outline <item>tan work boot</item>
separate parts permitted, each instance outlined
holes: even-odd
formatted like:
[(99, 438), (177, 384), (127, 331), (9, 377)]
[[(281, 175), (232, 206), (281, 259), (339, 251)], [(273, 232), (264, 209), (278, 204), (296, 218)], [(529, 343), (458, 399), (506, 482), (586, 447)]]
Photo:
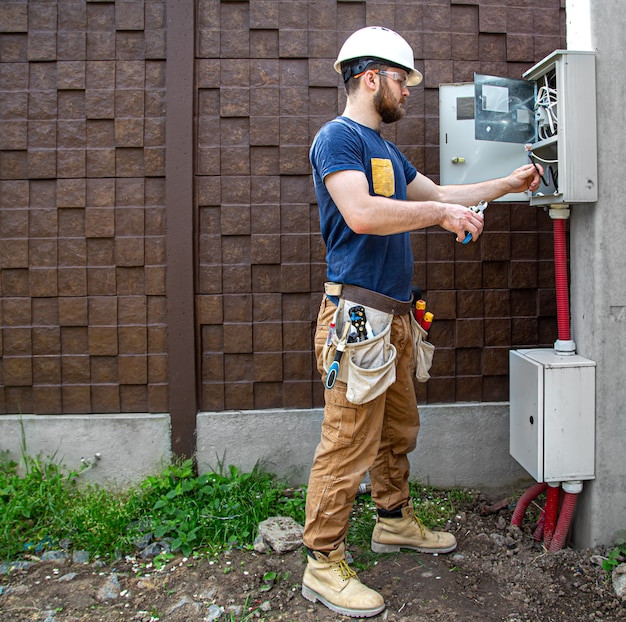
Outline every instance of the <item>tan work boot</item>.
[(398, 552), (402, 547), (426, 553), (447, 553), (453, 551), (457, 545), (456, 539), (452, 533), (432, 531), (425, 527), (414, 512), (412, 501), (410, 500), (409, 505), (401, 509), (402, 516), (397, 518), (385, 518), (377, 515), (377, 523), (373, 531), (371, 542), (371, 548), (374, 552), (381, 553)]
[(331, 610), (342, 615), (354, 617), (370, 617), (379, 614), (385, 607), (384, 599), (380, 594), (361, 583), (356, 573), (348, 565), (345, 558), (345, 544), (342, 543), (338, 549), (326, 555), (317, 551), (307, 557), (307, 564), (302, 583), (302, 596), (312, 602), (319, 601)]

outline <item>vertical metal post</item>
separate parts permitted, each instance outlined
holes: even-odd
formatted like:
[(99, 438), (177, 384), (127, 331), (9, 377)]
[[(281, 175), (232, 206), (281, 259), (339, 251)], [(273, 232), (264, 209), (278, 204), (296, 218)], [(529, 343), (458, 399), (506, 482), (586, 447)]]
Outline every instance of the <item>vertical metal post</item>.
[(167, 0), (166, 113), (166, 185), (167, 317), (168, 329), (169, 403), (172, 431), (172, 450), (176, 455), (190, 457), (195, 454), (195, 436), (197, 405), (194, 311), (194, 246), (193, 159), (194, 43), (194, 0)]

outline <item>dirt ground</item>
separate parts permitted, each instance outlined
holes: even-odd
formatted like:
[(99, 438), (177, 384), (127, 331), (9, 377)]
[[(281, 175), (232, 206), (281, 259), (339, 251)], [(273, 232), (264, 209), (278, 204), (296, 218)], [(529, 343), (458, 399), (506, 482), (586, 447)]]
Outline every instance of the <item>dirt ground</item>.
[[(400, 622), (418, 621), (427, 622), (515, 622), (626, 621), (626, 603), (617, 599), (609, 577), (599, 564), (607, 549), (575, 550), (568, 548), (550, 553), (532, 538), (533, 525), (524, 523), (522, 530), (510, 526), (513, 505), (477, 495), (474, 502), (461, 510), (448, 528), (456, 533), (459, 545), (454, 553), (436, 556), (407, 552), (379, 556), (374, 566), (358, 574), (363, 582), (383, 593), (388, 608), (373, 620)], [(306, 558), (301, 550), (285, 554), (260, 554), (249, 551), (235, 550), (218, 558), (185, 559), (179, 556), (161, 570), (132, 557), (113, 564), (58, 562), (40, 562), (27, 569), (0, 576), (0, 622), (40, 621), (45, 622), (103, 621), (176, 622), (223, 620), (233, 621), (256, 620), (299, 622), (350, 620), (302, 598), (299, 588)], [(361, 552), (349, 547), (357, 563)]]

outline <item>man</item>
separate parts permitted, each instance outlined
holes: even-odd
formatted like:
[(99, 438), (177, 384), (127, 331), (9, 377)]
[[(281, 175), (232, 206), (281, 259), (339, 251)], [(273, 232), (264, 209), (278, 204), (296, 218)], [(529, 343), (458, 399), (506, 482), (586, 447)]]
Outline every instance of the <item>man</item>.
[(422, 76), (415, 68), (412, 48), (400, 35), (384, 27), (366, 27), (352, 34), (341, 48), (335, 66), (345, 81), (347, 101), (343, 115), (326, 124), (315, 137), (310, 154), (324, 240), (326, 245), (329, 283), (319, 311), (315, 342), (318, 367), (324, 379), (327, 373), (322, 354), (339, 299), (344, 295), (353, 302), (360, 293), (367, 302), (355, 300), (391, 315), (391, 343), (396, 347), (396, 379), (383, 394), (362, 404), (351, 403), (346, 396), (346, 383), (339, 381), (325, 391), (325, 409), (321, 436), (310, 475), (303, 540), (308, 552), (301, 594), (312, 602), (319, 601), (338, 614), (356, 617), (375, 616), (385, 608), (383, 596), (361, 583), (346, 561), (345, 541), (349, 515), (361, 480), (369, 469), (372, 497), (379, 513), (372, 537), (372, 549), (378, 553), (406, 548), (429, 553), (448, 553), (457, 546), (453, 534), (427, 530), (415, 515), (409, 493), (409, 453), (415, 449), (420, 420), (414, 388), (414, 345), (410, 321), (413, 260), (408, 232), (438, 224), (462, 241), (469, 232), (475, 242), (483, 231), (483, 215), (467, 208), (509, 193), (536, 189), (541, 178), (532, 164), (517, 169), (507, 177), (469, 185), (439, 186), (416, 171), (395, 146), (380, 136), (381, 124), (396, 122), (404, 116), (408, 87), (421, 83)]

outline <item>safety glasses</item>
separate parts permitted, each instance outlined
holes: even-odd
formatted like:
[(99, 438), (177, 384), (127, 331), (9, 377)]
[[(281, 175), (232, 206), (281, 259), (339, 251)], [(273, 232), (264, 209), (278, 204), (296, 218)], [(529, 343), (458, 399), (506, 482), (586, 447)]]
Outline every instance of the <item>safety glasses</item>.
[[(390, 71), (375, 69), (371, 70), (377, 74), (385, 77), (389, 77), (400, 84), (401, 90), (407, 87), (408, 83), (409, 75), (404, 75), (394, 71)], [(360, 78), (367, 70), (353, 76), (356, 79)]]

